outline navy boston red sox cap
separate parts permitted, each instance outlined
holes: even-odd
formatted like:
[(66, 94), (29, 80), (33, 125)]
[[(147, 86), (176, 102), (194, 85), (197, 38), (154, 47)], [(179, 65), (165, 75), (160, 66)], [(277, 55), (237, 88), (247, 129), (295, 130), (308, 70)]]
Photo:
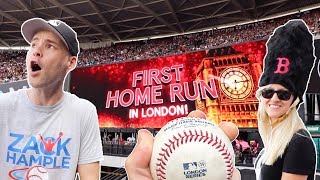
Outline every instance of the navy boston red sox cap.
[(41, 18), (33, 18), (24, 22), (21, 27), (21, 33), (26, 41), (30, 44), (31, 41), (33, 37), (39, 30), (43, 30), (43, 29), (52, 31), (53, 32), (63, 41), (72, 56), (77, 56), (79, 52), (79, 43), (77, 37), (77, 33), (68, 25), (64, 22), (59, 20), (51, 20), (47, 21)]

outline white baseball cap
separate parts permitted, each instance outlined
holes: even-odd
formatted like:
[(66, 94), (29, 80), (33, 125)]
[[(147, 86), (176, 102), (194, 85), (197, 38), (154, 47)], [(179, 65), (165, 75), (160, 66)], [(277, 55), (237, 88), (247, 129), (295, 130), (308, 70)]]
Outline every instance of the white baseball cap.
[(25, 40), (30, 44), (31, 41), (34, 35), (40, 30), (46, 29), (51, 31), (57, 35), (64, 43), (72, 56), (77, 56), (80, 50), (79, 49), (79, 42), (77, 38), (77, 33), (68, 25), (64, 22), (59, 20), (51, 20), (47, 21), (41, 18), (33, 18), (24, 22), (21, 27), (21, 33)]

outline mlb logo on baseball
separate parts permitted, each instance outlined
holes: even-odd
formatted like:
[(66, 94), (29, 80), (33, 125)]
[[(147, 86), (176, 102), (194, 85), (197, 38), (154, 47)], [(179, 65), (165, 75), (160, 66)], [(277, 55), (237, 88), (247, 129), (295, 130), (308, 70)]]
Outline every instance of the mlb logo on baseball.
[(204, 160), (197, 162), (193, 162), (183, 163), (183, 166), (184, 170), (195, 170), (199, 168), (205, 168), (206, 166), (206, 162)]
[(197, 162), (191, 162), (189, 163), (183, 163), (183, 166), (184, 170), (193, 170), (197, 169)]

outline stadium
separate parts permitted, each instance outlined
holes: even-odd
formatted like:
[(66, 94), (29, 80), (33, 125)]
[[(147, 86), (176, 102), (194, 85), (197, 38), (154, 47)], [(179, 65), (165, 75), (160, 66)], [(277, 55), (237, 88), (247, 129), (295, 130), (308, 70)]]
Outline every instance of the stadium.
[[(208, 120), (216, 124), (226, 121), (236, 124), (239, 129), (239, 136), (232, 144), (235, 151), (235, 163), (241, 174), (241, 178), (245, 180), (255, 179), (254, 163), (264, 146), (258, 131), (257, 109), (259, 104), (255, 93), (258, 89), (258, 82), (262, 73), (263, 59), (266, 53), (265, 44), (275, 28), (292, 19), (304, 19), (314, 37), (314, 43), (317, 59), (309, 80), (308, 87), (303, 97), (304, 103), (299, 106), (298, 113), (312, 136), (318, 157), (320, 150), (320, 39), (320, 0), (213, 0), (183, 0), (179, 1), (169, 0), (113, 0), (109, 1), (97, 0), (17, 0), (13, 1), (0, 1), (0, 95), (28, 87), (26, 64), (26, 57), (29, 45), (21, 35), (21, 24), (30, 18), (39, 17), (46, 20), (57, 19), (64, 21), (77, 32), (80, 48), (77, 66), (67, 77), (64, 86), (64, 90), (90, 101), (97, 108), (104, 159), (101, 163), (101, 180), (123, 180), (128, 179), (124, 166), (125, 160), (132, 151), (137, 141), (137, 132), (141, 129), (148, 129), (154, 136), (170, 120), (185, 116), (194, 109), (205, 112)], [(236, 88), (231, 88), (225, 83), (220, 82), (220, 78), (227, 79), (231, 77), (235, 78)], [(320, 162), (318, 158), (316, 173), (316, 179), (320, 179)]]

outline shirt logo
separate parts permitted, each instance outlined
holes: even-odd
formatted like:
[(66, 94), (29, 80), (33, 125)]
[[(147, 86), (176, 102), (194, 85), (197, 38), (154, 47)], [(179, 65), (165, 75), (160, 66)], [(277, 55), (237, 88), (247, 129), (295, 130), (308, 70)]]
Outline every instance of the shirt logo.
[(40, 138), (41, 141), (44, 146), (45, 150), (45, 151), (50, 152), (54, 151), (53, 150), (53, 148), (55, 145), (60, 139), (63, 134), (61, 131), (59, 134), (59, 137), (55, 140), (52, 139), (54, 138), (50, 138), (46, 141), (41, 134), (39, 134)]
[(36, 172), (42, 169), (44, 172), (47, 168), (49, 174), (49, 170), (54, 169), (70, 169), (71, 163), (71, 155), (69, 151), (70, 150), (71, 138), (66, 138), (63, 132), (61, 132), (54, 137), (46, 136), (45, 138), (42, 133), (37, 136), (25, 136), (24, 134), (12, 133), (9, 134), (10, 139), (6, 154), (6, 164), (15, 166), (15, 169), (9, 170), (8, 176), (12, 179), (16, 180), (25, 179), (28, 174), (33, 176), (37, 174)]

